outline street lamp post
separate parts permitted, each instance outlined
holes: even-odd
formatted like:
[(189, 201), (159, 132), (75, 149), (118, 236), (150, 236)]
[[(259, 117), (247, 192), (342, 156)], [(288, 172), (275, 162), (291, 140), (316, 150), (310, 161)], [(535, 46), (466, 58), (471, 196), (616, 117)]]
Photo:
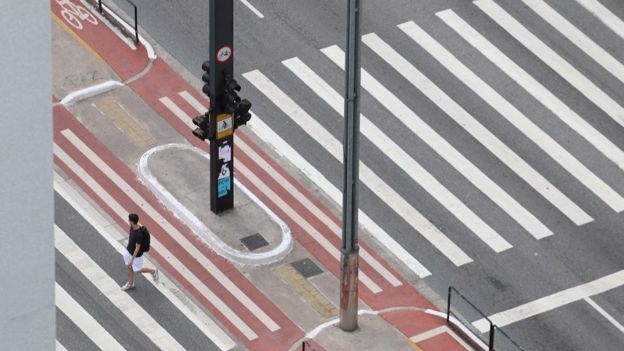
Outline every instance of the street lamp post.
[(358, 218), (359, 148), (359, 126), (360, 52), (359, 48), (361, 39), (359, 17), (361, 10), (359, 0), (347, 0), (347, 46), (345, 62), (345, 125), (343, 145), (344, 155), (343, 214), (343, 224), (341, 254), (340, 325), (341, 330), (348, 331), (355, 331), (358, 327), (357, 319), (358, 293), (359, 247), (357, 242)]

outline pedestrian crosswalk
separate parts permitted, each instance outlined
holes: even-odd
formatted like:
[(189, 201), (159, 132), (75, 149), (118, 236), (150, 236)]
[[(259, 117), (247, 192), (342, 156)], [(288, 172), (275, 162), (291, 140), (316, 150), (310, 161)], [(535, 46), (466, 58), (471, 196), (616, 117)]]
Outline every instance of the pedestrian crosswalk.
[[(362, 106), (361, 132), (373, 152), (385, 157), (377, 162), (363, 156), (359, 165), (361, 181), (375, 200), (359, 209), (359, 224), (417, 276), (425, 277), (435, 274), (439, 261), (459, 267), (507, 253), (530, 241), (565, 237), (556, 224), (562, 220), (579, 227), (592, 222), (604, 211), (615, 214), (624, 210), (623, 184), (595, 169), (595, 164), (624, 172), (624, 144), (606, 131), (624, 126), (623, 96), (605, 89), (574, 62), (573, 57), (561, 55), (540, 38), (542, 34), (516, 18), (495, 0), (476, 0), (473, 7), (516, 40), (536, 60), (552, 70), (607, 118), (586, 115), (527, 67), (493, 43), (488, 32), (478, 30), (470, 16), (450, 9), (436, 13), (435, 20), (479, 56), (458, 55), (443, 37), (415, 19), (391, 27), (390, 32), (363, 34), (363, 48), (372, 60), (365, 60), (361, 71), (362, 93), (371, 98)], [(173, 281), (148, 285), (183, 316), (214, 349), (229, 350), (239, 341), (248, 347), (302, 334), (298, 327), (248, 280), (243, 273), (206, 248), (174, 216), (155, 205), (159, 201), (139, 183), (133, 173), (89, 137), (79, 123), (65, 121), (55, 126), (54, 162), (114, 221), (107, 225), (87, 203), (71, 192), (59, 175), (55, 175), (55, 189), (93, 227), (108, 250), (121, 251), (124, 237), (111, 228), (125, 225), (127, 213), (136, 208), (146, 214), (146, 225), (156, 229), (151, 241), (153, 257), (165, 263)], [(342, 142), (330, 128), (320, 122), (319, 110), (333, 112), (321, 118), (343, 119), (343, 98), (329, 73), (344, 71), (344, 52), (335, 44), (319, 49), (315, 58), (330, 68), (319, 72), (309, 56), (293, 56), (273, 65), (241, 74), (264, 101), (254, 101), (254, 115), (247, 127), (305, 175), (337, 205), (343, 200), (340, 188), (319, 159), (342, 163)], [(255, 148), (243, 134), (235, 142), (246, 160), (236, 163), (236, 174), (248, 180), (263, 198), (280, 209), (282, 215), (321, 257), (329, 270), (339, 266), (340, 223)], [(56, 254), (65, 257), (101, 295), (122, 319), (160, 349), (184, 349), (188, 346), (153, 307), (146, 308), (145, 301), (121, 291), (100, 259), (95, 259), (59, 223), (55, 227)], [(523, 7), (557, 31), (618, 86), (624, 84), (624, 64), (601, 44), (579, 30), (572, 21), (542, 0), (522, 0)], [(100, 349), (127, 349), (124, 338), (93, 316), (90, 308), (79, 303), (69, 288), (58, 282), (55, 289), (57, 309)], [(409, 286), (381, 260), (373, 248), (364, 245), (360, 248), (362, 297), (383, 299), (385, 293)], [(158, 97), (159, 107), (170, 113), (169, 122), (183, 131), (194, 127), (190, 117), (207, 109), (190, 91), (182, 90)], [(474, 68), (470, 60), (479, 60), (540, 105), (560, 124), (541, 123)], [(579, 5), (624, 41), (624, 23), (597, 0), (575, 0)], [(467, 90), (476, 101), (468, 102), (445, 90), (439, 79), (420, 67), (414, 51), (432, 59), (444, 69), (436, 73), (456, 83), (454, 90)], [(422, 94), (439, 120), (448, 120), (464, 136), (453, 141), (408, 96)], [(486, 107), (522, 141), (517, 143), (481, 118), (473, 104)], [(370, 208), (380, 208), (405, 222), (408, 233), (398, 231)], [(430, 260), (407, 248), (408, 241), (440, 255), (442, 260)], [(430, 163), (408, 145), (422, 145), (438, 161)], [(477, 157), (461, 144), (466, 139), (484, 151)], [(379, 71), (392, 72), (400, 83), (381, 79)], [(56, 349), (71, 349), (71, 340), (57, 339)], [(579, 155), (565, 145), (576, 142), (588, 153)], [(434, 201), (419, 201), (404, 185), (418, 189), (416, 193)], [(314, 110), (300, 100), (307, 99), (326, 105)], [(291, 126), (289, 135), (279, 133), (275, 123)], [(386, 126), (374, 115), (380, 111), (390, 117)], [(191, 299), (172, 289), (177, 285), (185, 286)], [(313, 143), (300, 148), (297, 141), (303, 137)], [(460, 189), (480, 194), (472, 199)], [(396, 175), (407, 182), (399, 183), (389, 179)], [(409, 46), (397, 46), (396, 36)], [(554, 125), (565, 127), (566, 131), (552, 129)], [(543, 213), (556, 213), (555, 220)]]
[[(560, 130), (551, 130), (527, 114), (526, 109), (506, 97), (483, 78), (433, 34), (413, 20), (397, 25), (394, 35), (401, 35), (412, 40), (414, 47), (393, 47), (382, 34), (368, 33), (362, 36), (363, 44), (451, 119), (524, 183), (529, 185), (533, 195), (544, 200), (572, 223), (579, 226), (593, 222), (596, 215), (595, 200), (599, 200), (613, 212), (621, 212), (624, 208), (621, 184), (616, 183), (593, 170), (596, 160), (577, 156), (559, 140)], [(514, 244), (530, 238), (540, 239), (559, 234), (548, 219), (541, 215), (542, 209), (533, 208), (510, 193), (490, 175), (496, 169), (483, 169), (458, 147), (416, 113), (410, 101), (398, 96), (363, 65), (361, 76), (362, 89), (415, 136), (427, 145), (531, 237), (517, 237), (516, 230), (494, 229), (493, 223), (499, 221), (476, 211), (479, 205), (463, 203), (461, 193), (454, 193), (449, 185), (435, 176), (435, 170), (429, 169), (413, 156), (414, 150), (405, 149), (384, 131), (384, 126), (369, 119), (363, 108), (360, 122), (362, 134), (400, 170), (438, 202), (481, 242), (497, 253), (512, 249)], [(322, 124), (315, 110), (307, 110), (297, 101), (315, 96), (342, 117), (343, 99), (340, 93), (317, 72), (302, 57), (291, 57), (270, 68), (246, 72), (241, 75), (280, 113), (269, 118), (294, 125), (335, 160), (342, 161), (342, 143)], [(611, 162), (622, 170), (624, 155), (617, 142), (605, 136), (603, 127), (593, 125), (597, 117), (585, 118), (568, 105), (544, 84), (487, 39), (488, 33), (480, 32), (450, 8), (436, 13), (439, 22), (451, 29), (527, 93), (551, 112), (553, 116), (573, 130), (576, 138), (601, 156), (601, 162)], [(615, 97), (603, 90), (572, 64), (569, 57), (563, 58), (539, 38), (540, 34), (513, 17), (501, 4), (491, 0), (478, 0), (472, 3), (539, 60), (549, 67), (619, 125), (623, 125), (621, 105)], [(384, 204), (410, 225), (412, 229), (457, 267), (472, 262), (473, 249), (457, 241), (453, 233), (446, 233), (435, 225), (439, 220), (430, 218), (399, 189), (386, 182), (387, 175), (379, 173), (365, 162), (360, 161), (360, 179)], [(526, 154), (493, 130), (432, 80), (408, 55), (419, 49), (436, 60), (449, 74), (494, 111), (507, 126), (513, 128), (537, 149), (540, 154)], [(623, 64), (546, 2), (539, 0), (521, 0), (528, 10), (557, 30), (579, 50), (621, 84), (624, 80)], [(284, 152), (286, 141), (266, 129), (271, 127), (260, 120), (249, 127), (306, 173), (338, 203), (339, 191), (297, 151), (292, 148)], [(621, 20), (596, 0), (576, 0), (605, 25), (604, 30), (618, 31)], [(344, 70), (344, 53), (336, 44), (320, 49), (325, 64), (331, 62)], [(584, 189), (582, 194), (570, 192), (567, 185), (572, 180)], [(558, 173), (544, 172), (544, 163), (553, 166)], [(284, 66), (294, 81), (282, 80)], [(291, 89), (293, 85), (307, 87), (306, 91)]]

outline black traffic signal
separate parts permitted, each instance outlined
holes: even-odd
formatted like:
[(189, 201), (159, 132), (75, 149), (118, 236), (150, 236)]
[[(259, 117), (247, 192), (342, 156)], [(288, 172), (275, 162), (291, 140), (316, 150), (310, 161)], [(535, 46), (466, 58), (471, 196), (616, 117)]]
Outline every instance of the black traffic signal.
[(197, 116), (192, 120), (194, 124), (199, 127), (192, 131), (193, 135), (194, 135), (202, 140), (204, 140), (210, 137), (210, 113), (206, 112), (205, 114)]
[(251, 117), (251, 113), (249, 111), (252, 105), (250, 101), (244, 98), (239, 104), (234, 116), (234, 129), (238, 128), (239, 126), (244, 125), (249, 121)]
[(202, 69), (204, 72), (202, 76), (202, 80), (203, 80), (205, 84), (203, 85), (202, 90), (209, 98), (210, 96), (210, 61), (208, 60), (202, 64)]
[(230, 114), (234, 114), (237, 109), (239, 104), (241, 100), (237, 93), (237, 92), (241, 90), (240, 86), (233, 77), (228, 73), (225, 77), (224, 93), (223, 98), (222, 105), (224, 112)]

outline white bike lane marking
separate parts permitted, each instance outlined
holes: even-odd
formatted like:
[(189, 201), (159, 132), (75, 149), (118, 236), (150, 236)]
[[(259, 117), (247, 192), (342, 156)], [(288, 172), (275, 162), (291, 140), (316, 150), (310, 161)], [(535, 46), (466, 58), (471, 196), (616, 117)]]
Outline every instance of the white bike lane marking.
[(86, 8), (82, 5), (73, 3), (71, 0), (55, 0), (61, 9), (60, 12), (61, 15), (66, 22), (75, 28), (79, 30), (83, 30), (83, 21), (87, 21), (94, 25), (98, 24), (97, 18)]

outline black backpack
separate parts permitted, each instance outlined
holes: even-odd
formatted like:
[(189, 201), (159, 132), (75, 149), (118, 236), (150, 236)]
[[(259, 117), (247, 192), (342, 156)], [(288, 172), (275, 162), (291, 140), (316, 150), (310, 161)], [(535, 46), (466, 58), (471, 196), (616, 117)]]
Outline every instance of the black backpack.
[(144, 226), (142, 227), (143, 235), (143, 241), (141, 247), (143, 252), (148, 252), (150, 249), (150, 234), (146, 227)]

